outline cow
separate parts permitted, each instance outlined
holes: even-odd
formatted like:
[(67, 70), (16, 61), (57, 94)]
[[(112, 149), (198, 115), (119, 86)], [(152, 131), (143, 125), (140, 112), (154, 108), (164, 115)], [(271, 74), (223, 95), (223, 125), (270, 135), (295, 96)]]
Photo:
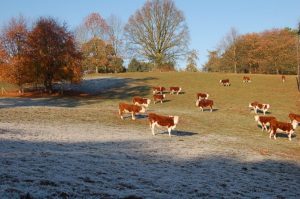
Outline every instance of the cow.
[(166, 95), (164, 94), (154, 94), (153, 97), (153, 101), (155, 105), (157, 101), (160, 101), (162, 104), (164, 99), (165, 99)]
[(256, 115), (258, 110), (262, 111), (264, 115), (265, 115), (265, 114), (268, 110), (270, 107), (270, 105), (268, 104), (262, 104), (256, 101), (255, 102), (249, 103), (249, 108), (253, 108), (254, 112), (255, 110)]
[(170, 94), (172, 94), (176, 93), (177, 95), (181, 92), (182, 88), (180, 87), (170, 87)]
[(246, 76), (243, 76), (243, 83), (250, 83), (251, 81), (250, 77)]
[(198, 93), (196, 94), (197, 100), (200, 99), (208, 99), (209, 95), (210, 94), (204, 93)]
[(155, 126), (159, 127), (163, 127), (167, 128), (170, 138), (171, 136), (171, 131), (175, 129), (177, 124), (178, 124), (179, 118), (178, 116), (164, 116), (153, 113), (149, 113), (148, 116), (148, 118), (151, 130), (153, 135), (155, 135)]
[(162, 93), (166, 90), (165, 87), (159, 87), (161, 86), (157, 87), (152, 87), (153, 91), (153, 94), (164, 94)]
[(286, 79), (284, 74), (283, 76), (282, 74), (281, 78), (283, 83), (284, 83)]
[(214, 111), (213, 110), (213, 100), (205, 99), (203, 99), (199, 100), (199, 98), (196, 102), (196, 105), (198, 108), (199, 106), (203, 113), (205, 107), (210, 107), (210, 112)]
[(299, 123), (300, 123), (300, 115), (292, 113), (291, 113), (287, 116), (289, 117), (291, 122), (296, 121)]
[(222, 84), (224, 86), (230, 86), (231, 85), (229, 79), (224, 79), (219, 81), (221, 85)]
[(148, 107), (150, 105), (151, 101), (150, 99), (144, 98), (138, 96), (134, 96), (132, 100), (133, 104), (141, 106)]
[(122, 120), (124, 119), (123, 117), (123, 113), (131, 113), (132, 117), (132, 120), (135, 120), (135, 114), (138, 113), (145, 113), (146, 110), (144, 106), (139, 106), (137, 105), (122, 103), (123, 102), (119, 103), (119, 114)]
[(292, 123), (282, 122), (275, 120), (271, 120), (270, 123), (270, 127), (269, 131), (270, 133), (269, 138), (271, 139), (273, 135), (275, 140), (276, 138), (276, 133), (279, 132), (285, 133), (288, 134), (288, 137), (291, 142), (291, 137), (295, 130), (298, 124), (297, 121), (293, 121)]
[(255, 115), (257, 116), (254, 116), (256, 122), (258, 122), (258, 124), (262, 127), (262, 131), (264, 131), (265, 128), (266, 132), (268, 130), (267, 127), (268, 126), (270, 125), (270, 121), (273, 120), (277, 119), (276, 118), (272, 116), (261, 116)]

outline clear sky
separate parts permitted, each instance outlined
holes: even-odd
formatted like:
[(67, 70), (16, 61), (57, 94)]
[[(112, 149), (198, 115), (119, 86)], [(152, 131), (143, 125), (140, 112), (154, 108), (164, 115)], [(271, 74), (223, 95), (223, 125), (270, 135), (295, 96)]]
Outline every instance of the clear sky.
[[(190, 48), (198, 50), (200, 59), (198, 65), (200, 66), (207, 61), (207, 50), (213, 50), (227, 33), (232, 26), (241, 34), (252, 32), (258, 32), (274, 28), (282, 28), (286, 27), (295, 28), (300, 20), (300, 0), (175, 0), (177, 7), (184, 12), (190, 33)], [(40, 16), (52, 16), (61, 21), (65, 21), (72, 29), (79, 25), (86, 16), (92, 12), (99, 12), (105, 19), (112, 14), (119, 16), (125, 24), (132, 14), (145, 3), (145, 0), (0, 0), (0, 27), (12, 17), (20, 14), (33, 20)], [(184, 65), (184, 63), (179, 64)]]

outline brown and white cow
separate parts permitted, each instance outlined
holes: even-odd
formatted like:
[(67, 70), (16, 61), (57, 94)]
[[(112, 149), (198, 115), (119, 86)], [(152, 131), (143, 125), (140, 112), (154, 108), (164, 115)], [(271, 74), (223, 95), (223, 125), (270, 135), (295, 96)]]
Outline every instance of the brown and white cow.
[(198, 100), (196, 101), (196, 105), (198, 108), (199, 106), (203, 113), (205, 107), (210, 107), (210, 112), (214, 111), (213, 110), (213, 100), (205, 99), (200, 99), (202, 100)]
[(296, 121), (299, 123), (300, 123), (300, 115), (298, 114), (291, 113), (287, 116), (289, 117), (291, 122)]
[(255, 102), (249, 103), (249, 108), (253, 108), (254, 112), (255, 110), (256, 115), (258, 110), (263, 112), (264, 116), (265, 114), (268, 110), (270, 107), (270, 105), (268, 104), (262, 104), (256, 101)]
[(220, 84), (222, 84), (224, 86), (230, 86), (231, 85), (229, 79), (222, 79), (224, 80), (220, 80)]
[(176, 93), (177, 95), (181, 92), (182, 88), (180, 87), (170, 87), (170, 94), (172, 94)]
[(154, 94), (153, 97), (153, 101), (155, 105), (157, 101), (160, 101), (162, 104), (164, 99), (165, 99), (166, 95), (164, 94)]
[(267, 127), (268, 126), (270, 125), (270, 121), (273, 120), (277, 119), (276, 118), (272, 116), (261, 116), (255, 115), (257, 116), (254, 116), (256, 122), (258, 122), (258, 124), (262, 127), (262, 131), (264, 131), (265, 128), (266, 132), (268, 130)]
[(148, 116), (148, 118), (151, 130), (153, 135), (155, 135), (155, 126), (159, 127), (163, 127), (167, 128), (170, 137), (171, 135), (171, 131), (175, 129), (177, 124), (178, 124), (179, 118), (178, 116), (164, 116), (153, 113), (149, 113)]
[(121, 118), (121, 119), (125, 119), (123, 117), (123, 113), (131, 113), (132, 117), (132, 120), (135, 120), (135, 114), (138, 113), (145, 113), (145, 111), (146, 111), (144, 106), (140, 106), (136, 105), (123, 103), (119, 103), (119, 114)]
[(287, 134), (290, 141), (291, 141), (291, 137), (295, 130), (298, 124), (297, 121), (293, 121), (292, 123), (282, 122), (275, 120), (271, 120), (270, 123), (270, 131), (269, 129), (270, 134), (269, 136), (271, 140), (273, 134), (275, 140), (276, 138), (276, 133), (278, 132), (285, 133)]
[(209, 95), (210, 94), (204, 93), (198, 93), (196, 94), (197, 100), (204, 99), (208, 99)]
[(243, 76), (243, 83), (250, 83), (251, 81), (250, 77), (248, 76)]
[(152, 87), (153, 91), (153, 94), (164, 94), (162, 93), (166, 90), (165, 87), (159, 87), (161, 86), (157, 87)]
[(150, 105), (151, 101), (150, 99), (144, 98), (138, 96), (134, 96), (136, 97), (133, 97), (133, 104), (141, 106), (148, 107)]
[(284, 83), (286, 79), (285, 75), (282, 75), (281, 78), (283, 83)]

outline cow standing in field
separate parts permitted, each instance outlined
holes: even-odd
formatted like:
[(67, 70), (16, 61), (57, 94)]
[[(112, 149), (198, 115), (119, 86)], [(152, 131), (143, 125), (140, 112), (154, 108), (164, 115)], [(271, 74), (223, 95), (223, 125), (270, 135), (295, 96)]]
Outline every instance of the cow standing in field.
[(300, 123), (300, 115), (298, 114), (291, 113), (287, 116), (289, 117), (291, 122), (296, 121), (299, 123)]
[(243, 83), (250, 83), (251, 81), (250, 77), (246, 76), (243, 76)]
[(167, 128), (170, 137), (171, 135), (171, 131), (175, 129), (177, 124), (178, 124), (179, 118), (178, 116), (164, 116), (153, 113), (149, 113), (148, 116), (148, 118), (151, 130), (153, 135), (155, 135), (155, 126), (159, 127), (163, 127)]
[(220, 84), (224, 86), (230, 86), (231, 85), (229, 79), (222, 79), (224, 80), (220, 80)]
[(291, 137), (295, 130), (298, 124), (298, 122), (296, 121), (291, 122), (293, 123), (282, 122), (275, 120), (271, 120), (270, 123), (270, 130), (269, 128), (270, 136), (269, 134), (270, 139), (271, 139), (273, 135), (275, 140), (276, 138), (276, 133), (278, 132), (285, 133), (287, 134), (290, 141), (291, 141)]
[(267, 127), (268, 126), (270, 125), (270, 121), (273, 120), (277, 119), (276, 118), (272, 116), (261, 116), (255, 115), (257, 116), (254, 116), (256, 122), (258, 122), (258, 124), (262, 127), (262, 131), (264, 131), (265, 128), (266, 132), (268, 130)]
[(284, 83), (286, 79), (285, 75), (282, 75), (281, 78), (283, 83)]
[(268, 110), (270, 107), (270, 105), (268, 104), (262, 104), (256, 101), (255, 102), (249, 103), (249, 108), (253, 108), (254, 112), (255, 110), (256, 115), (258, 110), (263, 112), (264, 116), (265, 114)]
[(131, 113), (132, 117), (132, 120), (135, 120), (135, 114), (138, 113), (145, 113), (145, 111), (146, 111), (144, 106), (140, 106), (136, 105), (123, 103), (119, 103), (119, 114), (122, 120), (124, 119), (123, 116), (124, 113)]
[(170, 87), (170, 94), (172, 94), (176, 93), (177, 95), (181, 92), (182, 88), (180, 87)]
[(153, 94), (164, 94), (162, 93), (166, 90), (165, 87), (159, 87), (161, 86), (157, 87), (152, 87), (153, 91)]
[(210, 94), (204, 93), (197, 93), (196, 95), (196, 99), (199, 100), (204, 99), (208, 99), (209, 95)]
[(144, 98), (137, 96), (133, 97), (133, 101), (132, 99), (133, 104), (141, 106), (148, 107), (150, 105), (151, 101), (150, 99)]
[(166, 95), (164, 94), (154, 94), (153, 97), (153, 101), (155, 105), (157, 101), (160, 101), (162, 104), (164, 99), (165, 99)]
[(203, 99), (199, 100), (199, 98), (196, 102), (196, 105), (198, 108), (199, 106), (203, 113), (205, 107), (209, 107), (210, 108), (210, 112), (214, 111), (213, 110), (213, 100), (205, 99)]

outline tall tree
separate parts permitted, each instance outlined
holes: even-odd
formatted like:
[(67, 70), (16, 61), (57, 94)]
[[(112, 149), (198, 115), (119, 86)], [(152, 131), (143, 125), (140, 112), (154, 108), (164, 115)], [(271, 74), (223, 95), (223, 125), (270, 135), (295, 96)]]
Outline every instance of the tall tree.
[(238, 51), (237, 44), (239, 36), (237, 31), (235, 28), (231, 28), (229, 32), (225, 37), (221, 45), (224, 50), (223, 59), (223, 60), (228, 63), (225, 64), (232, 64), (234, 71), (232, 72), (237, 73)]
[(23, 55), (26, 47), (27, 38), (28, 34), (28, 27), (26, 19), (22, 15), (16, 18), (12, 18), (4, 28), (1, 34), (1, 38), (0, 38), (3, 54), (6, 55), (6, 62), (4, 70), (5, 74), (2, 74), (3, 78), (8, 82), (17, 84), (20, 88), (20, 91), (22, 91), (22, 85), (29, 80), (27, 74), (28, 70), (26, 65), (22, 64)]
[(116, 55), (118, 56), (122, 56), (122, 52), (123, 42), (122, 38), (123, 34), (123, 30), (124, 28), (121, 19), (114, 15), (112, 15), (106, 20), (108, 25), (108, 29), (109, 41), (113, 47)]
[(33, 67), (34, 74), (38, 75), (38, 81), (42, 81), (45, 87), (48, 91), (52, 91), (53, 80), (60, 80), (79, 81), (82, 75), (81, 70), (81, 53), (77, 49), (75, 45), (75, 40), (73, 35), (67, 30), (66, 25), (60, 25), (58, 22), (51, 18), (41, 18), (37, 21), (35, 26), (28, 36), (27, 49), (24, 60), (25, 64)]
[(175, 3), (171, 0), (154, 0), (152, 1), (147, 1), (142, 8), (136, 11), (135, 14), (130, 17), (125, 29), (125, 37), (127, 38), (128, 44), (130, 50), (143, 58), (147, 59), (153, 63), (159, 68), (163, 63), (173, 62), (173, 63), (180, 57), (186, 53), (188, 43), (189, 39), (188, 30), (183, 13), (175, 7)]
[(199, 59), (198, 56), (198, 52), (195, 50), (193, 50), (189, 52), (187, 58), (187, 65), (185, 70), (189, 72), (196, 72), (198, 71), (197, 64), (197, 60)]

